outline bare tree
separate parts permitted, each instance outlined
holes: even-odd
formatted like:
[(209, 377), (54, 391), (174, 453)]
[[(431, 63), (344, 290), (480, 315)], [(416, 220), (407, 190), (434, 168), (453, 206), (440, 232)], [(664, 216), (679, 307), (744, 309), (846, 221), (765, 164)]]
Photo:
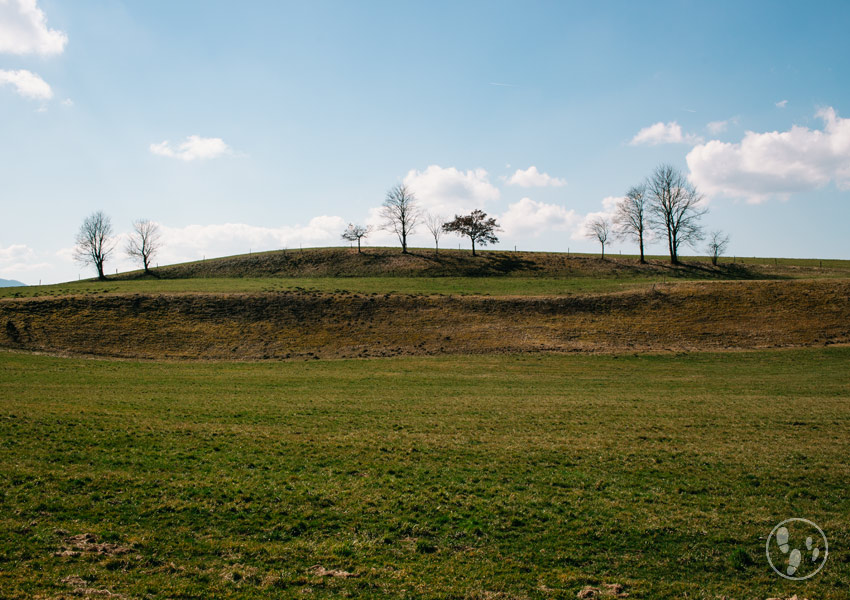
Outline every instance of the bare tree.
[(74, 260), (86, 265), (92, 265), (96, 268), (99, 280), (105, 280), (104, 263), (114, 249), (115, 242), (112, 237), (113, 231), (110, 218), (101, 211), (97, 211), (85, 219), (76, 236), (76, 246), (74, 252)]
[(417, 201), (412, 191), (404, 183), (395, 186), (388, 191), (381, 209), (380, 214), (384, 221), (384, 228), (397, 234), (402, 247), (402, 253), (407, 253), (407, 239), (415, 230), (421, 216)]
[(707, 249), (712, 261), (712, 265), (717, 266), (719, 257), (723, 255), (726, 251), (730, 240), (729, 236), (718, 230), (710, 233)]
[(646, 264), (644, 248), (648, 232), (647, 211), (648, 210), (646, 185), (642, 184), (629, 189), (624, 198), (618, 203), (614, 219), (618, 239), (632, 239), (638, 243), (640, 254), (640, 264)]
[(705, 237), (699, 221), (708, 210), (701, 206), (702, 197), (682, 173), (670, 165), (659, 165), (646, 183), (649, 199), (649, 224), (656, 232), (667, 237), (671, 263), (677, 264), (679, 249), (682, 243), (693, 246)]
[(476, 242), (481, 246), (498, 243), (498, 239), (494, 232), (500, 230), (495, 218), (487, 218), (487, 214), (480, 210), (475, 210), (468, 215), (462, 216), (455, 215), (455, 219), (442, 225), (445, 232), (453, 232), (470, 238), (472, 245), (472, 255), (476, 256), (475, 248)]
[(611, 230), (611, 225), (608, 219), (600, 217), (596, 217), (587, 224), (587, 230), (586, 237), (593, 238), (600, 242), (602, 251), (601, 254), (601, 258), (604, 259), (605, 250), (605, 246), (609, 238)]
[(361, 253), (361, 239), (367, 237), (372, 231), (372, 226), (363, 226), (350, 223), (345, 231), (341, 235), (342, 239), (353, 242), (357, 242), (358, 253)]
[(440, 215), (439, 215), (429, 213), (425, 215), (424, 220), (426, 227), (433, 237), (435, 241), (435, 253), (438, 254), (439, 250), (439, 241), (444, 232), (443, 226), (445, 223), (445, 219)]
[(145, 219), (141, 219), (133, 222), (133, 230), (131, 233), (125, 249), (126, 254), (131, 258), (141, 261), (145, 274), (148, 274), (151, 261), (154, 255), (160, 250), (161, 244), (161, 237), (159, 227), (155, 222)]

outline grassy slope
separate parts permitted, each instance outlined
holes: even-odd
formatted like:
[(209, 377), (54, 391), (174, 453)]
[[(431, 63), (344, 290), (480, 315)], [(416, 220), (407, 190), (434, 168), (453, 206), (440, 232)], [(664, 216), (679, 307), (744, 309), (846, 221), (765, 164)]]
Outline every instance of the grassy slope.
[(146, 278), (142, 279), (74, 282), (53, 285), (0, 289), (0, 298), (53, 297), (75, 295), (95, 296), (106, 294), (146, 294), (207, 293), (223, 294), (236, 293), (262, 293), (306, 290), (327, 293), (446, 295), (535, 296), (557, 296), (598, 292), (621, 291), (644, 288), (660, 280), (654, 277), (593, 278), (589, 277), (562, 278), (554, 277), (419, 277), (397, 276), (373, 277), (369, 276), (353, 277), (204, 277), (182, 279), (164, 279)]
[(553, 253), (487, 252), (474, 258), (467, 252), (417, 250), (405, 257), (395, 249), (370, 249), (362, 255), (348, 249), (328, 248), (246, 255), (164, 267), (149, 279), (130, 274), (104, 282), (89, 281), (47, 286), (0, 290), (0, 347), (128, 357), (227, 358), (243, 359), (378, 356), (451, 352), (680, 350), (813, 345), (850, 342), (850, 261), (752, 260), (713, 267), (703, 258), (675, 267), (657, 258), (642, 266), (632, 257), (596, 257)]
[[(67, 359), (0, 353), (0, 588), (5, 598), (70, 597), (88, 590), (107, 590), (129, 597), (204, 597), (573, 598), (584, 584), (622, 583), (634, 599), (803, 597), (842, 600), (850, 583), (847, 480), (850, 449), (850, 348), (743, 353), (625, 357), (551, 355), (409, 358), (301, 363), (141, 363)], [(764, 538), (778, 521), (795, 515), (811, 518), (827, 532), (831, 551), (825, 571), (807, 583), (788, 582), (771, 573), (764, 559)], [(131, 551), (53, 556), (83, 532)], [(355, 573), (353, 578), (321, 577), (310, 570), (313, 565)]]
[(0, 345), (23, 349), (113, 356), (229, 359), (369, 357), (408, 354), (473, 353), (529, 351), (596, 351), (639, 352), (663, 350), (731, 349), (820, 345), (850, 342), (850, 280), (795, 280), (766, 282), (693, 282), (630, 292), (559, 297), (457, 297), (331, 293), (122, 295), (0, 300)]
[[(361, 254), (347, 248), (318, 248), (312, 249), (268, 252), (219, 258), (163, 267), (157, 271), (161, 278), (270, 276), (281, 277), (338, 277), (417, 276), (436, 277), (525, 276), (619, 278), (639, 277), (698, 278), (762, 278), (824, 275), (847, 277), (850, 273), (850, 260), (829, 260), (736, 258), (733, 264), (727, 257), (717, 269), (704, 257), (686, 258), (683, 265), (673, 266), (663, 257), (650, 257), (649, 264), (640, 265), (635, 257), (613, 255), (602, 261), (597, 255), (533, 252), (485, 251), (475, 258), (468, 251), (444, 250), (437, 254), (428, 249), (412, 249), (409, 255), (402, 255), (397, 248), (370, 248)], [(135, 277), (138, 273), (125, 276)]]
[(280, 291), (300, 288), (328, 292), (340, 290), (357, 293), (470, 294), (503, 295), (557, 295), (632, 289), (660, 282), (698, 280), (751, 279), (850, 278), (850, 261), (836, 260), (737, 258), (733, 265), (727, 258), (715, 269), (705, 257), (686, 258), (683, 265), (673, 267), (662, 257), (651, 257), (648, 265), (640, 265), (635, 257), (614, 255), (603, 261), (596, 256), (558, 253), (486, 252), (474, 258), (467, 252), (444, 250), (437, 256), (431, 250), (415, 249), (405, 257), (396, 248), (370, 248), (362, 254), (343, 248), (323, 248), (241, 255), (167, 266), (153, 270), (156, 277), (143, 277), (140, 272), (124, 273), (103, 282), (89, 280), (55, 285), (0, 289), (0, 297), (30, 297), (78, 294), (206, 292), (217, 293)]

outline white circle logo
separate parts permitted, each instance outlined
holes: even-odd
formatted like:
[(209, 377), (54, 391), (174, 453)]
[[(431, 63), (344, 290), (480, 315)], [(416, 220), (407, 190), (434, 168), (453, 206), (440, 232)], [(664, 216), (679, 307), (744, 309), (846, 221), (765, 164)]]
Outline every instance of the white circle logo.
[(818, 525), (806, 519), (798, 518), (792, 518), (781, 522), (774, 527), (767, 539), (766, 548), (767, 559), (772, 569), (782, 577), (791, 580), (803, 580), (811, 578), (821, 570), (826, 562), (828, 554), (828, 545), (826, 537)]

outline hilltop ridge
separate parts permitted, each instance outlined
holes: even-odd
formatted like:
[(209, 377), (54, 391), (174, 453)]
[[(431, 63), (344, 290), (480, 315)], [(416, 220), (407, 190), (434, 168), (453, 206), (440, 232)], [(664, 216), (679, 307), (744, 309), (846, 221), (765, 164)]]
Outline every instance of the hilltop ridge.
[[(468, 250), (442, 249), (437, 253), (432, 249), (414, 249), (403, 255), (398, 248), (371, 247), (358, 254), (355, 248), (331, 247), (273, 251), (230, 256), (158, 267), (152, 271), (154, 277), (166, 279), (209, 277), (459, 277), (494, 277), (509, 276), (532, 277), (649, 277), (693, 279), (761, 279), (836, 276), (850, 276), (850, 261), (798, 259), (723, 258), (718, 266), (713, 266), (706, 257), (684, 257), (679, 265), (671, 265), (666, 257), (649, 256), (647, 264), (640, 264), (635, 256), (608, 255), (603, 260), (599, 255), (551, 252), (480, 251), (474, 258)], [(110, 277), (110, 279), (132, 279), (145, 276), (140, 270)]]

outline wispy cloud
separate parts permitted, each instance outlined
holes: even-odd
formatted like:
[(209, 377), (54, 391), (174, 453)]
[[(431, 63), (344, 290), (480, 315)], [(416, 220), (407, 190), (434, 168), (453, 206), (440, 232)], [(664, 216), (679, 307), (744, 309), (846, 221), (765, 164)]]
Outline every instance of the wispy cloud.
[(701, 137), (696, 135), (683, 133), (681, 126), (675, 121), (666, 123), (659, 122), (642, 129), (634, 136), (630, 142), (631, 145), (642, 145), (677, 144), (681, 143), (690, 144), (698, 143), (702, 141)]
[(787, 106), (788, 102), (787, 98), (786, 100), (782, 100), (775, 103), (775, 106), (779, 108), (784, 108)]
[(158, 143), (152, 143), (149, 147), (151, 153), (158, 155), (185, 161), (203, 160), (216, 158), (233, 152), (231, 148), (220, 138), (204, 138), (197, 135), (191, 135), (186, 140), (175, 147), (169, 140)]
[(738, 121), (738, 117), (734, 117), (729, 119), (723, 120), (714, 121), (707, 123), (706, 128), (711, 134), (716, 135), (722, 133), (726, 131), (730, 125), (737, 125)]

